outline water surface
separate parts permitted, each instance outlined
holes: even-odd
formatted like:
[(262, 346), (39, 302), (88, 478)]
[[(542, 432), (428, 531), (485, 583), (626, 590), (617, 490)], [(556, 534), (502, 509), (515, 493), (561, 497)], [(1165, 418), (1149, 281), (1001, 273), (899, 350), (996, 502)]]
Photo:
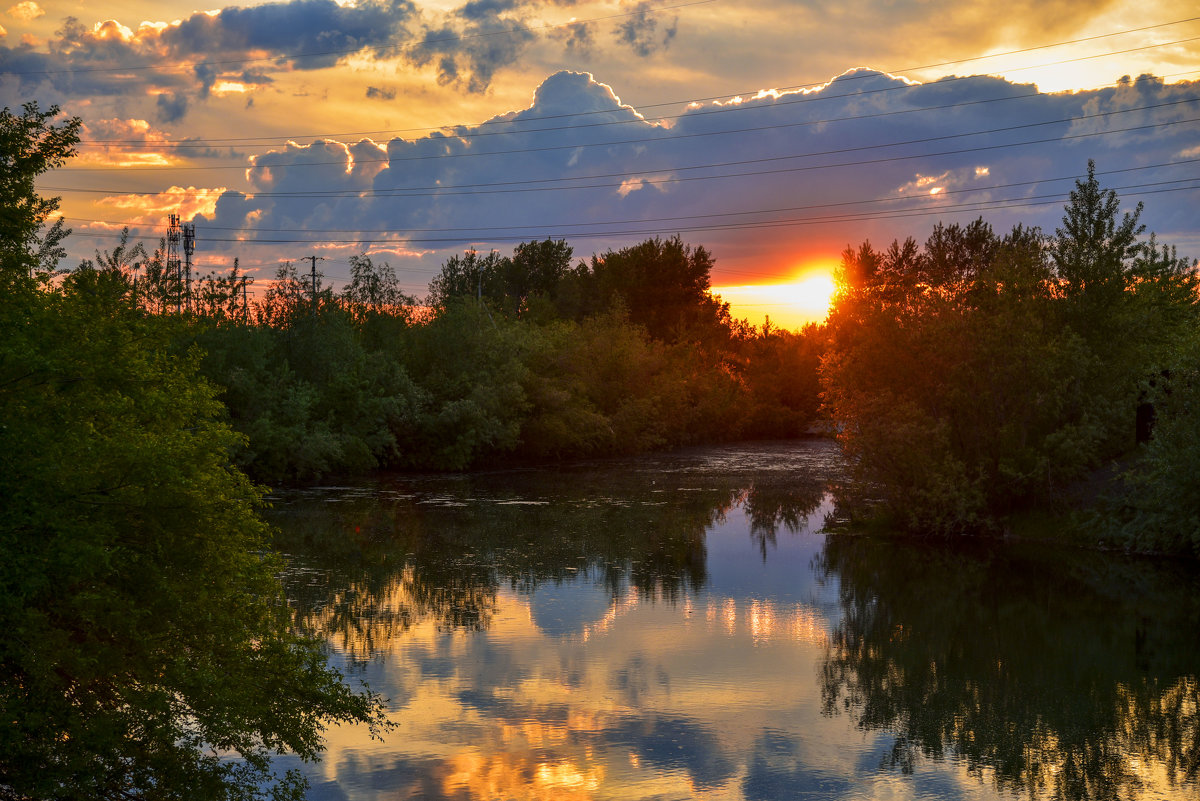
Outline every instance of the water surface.
[(831, 442), (806, 441), (736, 446), (556, 468), (450, 476), (405, 476), (290, 492), (276, 497), (273, 517), (290, 558), (288, 590), (304, 621), (327, 637), (334, 664), (386, 695), (396, 728), (379, 742), (357, 727), (333, 729), (324, 762), (308, 767), (312, 799), (1066, 799), (1200, 799), (1200, 583), (1195, 565), (999, 544), (926, 543), (825, 533), (843, 466)]

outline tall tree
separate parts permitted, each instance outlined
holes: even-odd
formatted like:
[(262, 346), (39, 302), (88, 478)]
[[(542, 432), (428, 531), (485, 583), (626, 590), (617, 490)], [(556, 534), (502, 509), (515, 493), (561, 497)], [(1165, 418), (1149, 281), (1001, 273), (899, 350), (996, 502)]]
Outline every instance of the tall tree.
[(61, 218), (43, 232), (43, 226), (59, 206), (58, 198), (44, 198), (35, 193), (34, 182), (36, 176), (63, 164), (78, 141), (81, 121), (74, 118), (58, 124), (52, 123), (61, 111), (55, 105), (43, 113), (35, 101), (24, 104), (19, 116), (6, 107), (0, 113), (0, 270), (30, 273), (51, 271), (65, 254), (61, 242), (69, 232), (63, 226)]
[(112, 267), (78, 270), (57, 282), (39, 281), (26, 271), (49, 269), (54, 231), (39, 236), (37, 219), (54, 206), (32, 195), (35, 174), (68, 155), (75, 120), (47, 134), (46, 117), (28, 105), (25, 117), (0, 116), (0, 162), (22, 174), (4, 173), (5, 186), (17, 193), (0, 195), (0, 217), (5, 223), (0, 322), (0, 613), (0, 799), (297, 799), (304, 787), (297, 772), (276, 775), (271, 756), (289, 750), (308, 760), (317, 757), (326, 721), (382, 723), (378, 698), (352, 690), (326, 662), (320, 643), (296, 633), (279, 579), (280, 560), (270, 552), (270, 532), (255, 513), (263, 492), (230, 464), (230, 454), (241, 439), (224, 423), (214, 387), (198, 377), (198, 352), (181, 353), (177, 317), (146, 316), (132, 304), (130, 276)]

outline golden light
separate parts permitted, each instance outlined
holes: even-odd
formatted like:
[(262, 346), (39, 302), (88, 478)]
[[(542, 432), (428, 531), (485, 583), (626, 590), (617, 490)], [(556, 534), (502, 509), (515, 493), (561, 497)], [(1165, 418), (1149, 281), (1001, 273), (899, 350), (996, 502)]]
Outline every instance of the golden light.
[(821, 265), (805, 269), (790, 281), (780, 283), (716, 287), (712, 292), (730, 305), (733, 318), (746, 319), (757, 326), (769, 318), (773, 327), (798, 329), (809, 323), (824, 321), (828, 314), (831, 301), (836, 291), (832, 265)]

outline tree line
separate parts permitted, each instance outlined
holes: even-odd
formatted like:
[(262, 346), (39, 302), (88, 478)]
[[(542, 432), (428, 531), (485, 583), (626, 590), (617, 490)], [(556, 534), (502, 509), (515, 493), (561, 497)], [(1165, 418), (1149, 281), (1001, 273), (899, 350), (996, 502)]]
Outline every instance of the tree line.
[[(1140, 207), (1122, 213), (1116, 192), (1101, 187), (1089, 162), (1087, 178), (1075, 183), (1060, 227), (1051, 235), (1019, 225), (1002, 236), (984, 222), (936, 226), (922, 247), (910, 238), (878, 252), (867, 242), (843, 254), (843, 286), (826, 325), (827, 348), (821, 369), (824, 404), (863, 483), (870, 485), (895, 526), (924, 533), (1001, 533), (1015, 516), (1081, 507), (1091, 514), (1075, 522), (1090, 539), (1139, 549), (1200, 554), (1200, 402), (1196, 371), (1200, 349), (1196, 265), (1144, 233)], [(1103, 482), (1104, 468), (1119, 481)]]
[(186, 341), (201, 350), (200, 369), (220, 390), (230, 424), (247, 437), (236, 458), (240, 466), (261, 481), (304, 480), (383, 468), (458, 470), (512, 460), (537, 461), (636, 453), (653, 449), (744, 438), (795, 437), (812, 424), (820, 406), (817, 367), (824, 344), (819, 326), (795, 332), (733, 320), (726, 305), (708, 291), (713, 256), (677, 238), (650, 240), (574, 262), (570, 244), (554, 240), (521, 243), (508, 255), (470, 251), (446, 260), (422, 303), (402, 291), (392, 266), (364, 254), (350, 258), (351, 279), (337, 292), (284, 261), (258, 299), (248, 297), (239, 273), (201, 275), (185, 301), (177, 270), (167, 269), (162, 246), (151, 252), (125, 241), (74, 271), (102, 274), (123, 287), (124, 301), (149, 316), (170, 316), (181, 307), (190, 311), (174, 323)]

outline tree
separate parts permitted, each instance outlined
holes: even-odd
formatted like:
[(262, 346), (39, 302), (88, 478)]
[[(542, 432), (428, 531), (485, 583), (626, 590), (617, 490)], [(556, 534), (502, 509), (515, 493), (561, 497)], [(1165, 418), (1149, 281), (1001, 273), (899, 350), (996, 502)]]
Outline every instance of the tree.
[(1053, 279), (1040, 232), (1019, 227), (1003, 238), (983, 226), (936, 228), (923, 249), (896, 244), (880, 255), (866, 247), (846, 250), (844, 274), (855, 278), (837, 298), (829, 322), (830, 350), (822, 366), (825, 401), (862, 480), (882, 489), (886, 508), (901, 526), (929, 533), (961, 532), (994, 526), (998, 518), (1031, 501), (1044, 499), (1096, 461), (1099, 436), (1080, 377), (1093, 360), (1076, 334), (1056, 321)]
[(546, 312), (557, 297), (563, 280), (569, 274), (573, 248), (563, 240), (526, 241), (516, 246), (512, 258), (508, 261), (505, 284), (505, 310), (520, 315), (527, 314), (540, 303), (546, 306)]
[(1064, 224), (1052, 239), (1020, 226), (1001, 238), (981, 221), (965, 226), (937, 226), (922, 250), (909, 240), (878, 253), (867, 244), (844, 252), (844, 289), (837, 298), (828, 325), (831, 347), (822, 367), (826, 403), (862, 479), (881, 489), (888, 509), (904, 527), (929, 533), (995, 528), (1013, 511), (1063, 497), (1063, 489), (1103, 463), (1126, 456), (1133, 450), (1137, 404), (1152, 381), (1172, 365), (1172, 344), (1196, 330), (1197, 280), (1193, 266), (1153, 240), (1141, 241), (1138, 212), (1122, 215), (1115, 191), (1101, 189), (1090, 164), (1087, 180), (1078, 182), (1064, 213)]
[(429, 286), (428, 305), (443, 311), (452, 299), (476, 298), (487, 302), (498, 311), (512, 318), (526, 316), (534, 305), (539, 306), (540, 317), (553, 316), (553, 302), (560, 292), (563, 280), (569, 274), (572, 249), (564, 240), (546, 240), (519, 243), (515, 248), (512, 257), (502, 256), (495, 250), (482, 257), (474, 250), (449, 259)]
[(35, 176), (63, 164), (78, 141), (81, 121), (73, 118), (57, 126), (50, 123), (60, 114), (57, 105), (42, 113), (36, 102), (25, 103), (19, 116), (6, 107), (0, 113), (0, 270), (32, 273), (51, 271), (65, 254), (60, 243), (69, 232), (63, 226), (61, 218), (42, 234), (42, 227), (59, 205), (58, 199), (39, 197), (34, 188)]
[(341, 298), (358, 325), (371, 318), (386, 315), (408, 318), (410, 309), (415, 303), (414, 299), (402, 292), (395, 272), (389, 263), (376, 264), (365, 254), (350, 257), (352, 280), (342, 291)]
[(1134, 447), (1136, 408), (1146, 393), (1147, 385), (1169, 365), (1174, 343), (1189, 335), (1196, 322), (1198, 281), (1192, 265), (1177, 256), (1172, 248), (1160, 248), (1153, 235), (1142, 241), (1145, 226), (1140, 223), (1141, 203), (1130, 213), (1122, 213), (1116, 191), (1102, 188), (1095, 176), (1095, 164), (1089, 160), (1087, 179), (1076, 183), (1050, 251), (1061, 294), (1061, 320), (1085, 341), (1094, 357), (1091, 370), (1081, 377), (1093, 399), (1093, 416), (1103, 430), (1109, 457)]
[(379, 697), (352, 689), (327, 665), (320, 643), (296, 633), (279, 579), (280, 559), (270, 551), (270, 531), (256, 514), (263, 492), (229, 463), (241, 438), (222, 422), (215, 388), (197, 375), (200, 353), (179, 348), (181, 318), (147, 316), (134, 306), (130, 278), (117, 268), (81, 269), (52, 284), (13, 266), (49, 270), (45, 245), (53, 236), (37, 237), (32, 210), (53, 208), (32, 195), (32, 178), (55, 158), (23, 158), (40, 143), (65, 141), (46, 134), (43, 117), (27, 106), (26, 117), (3, 116), (0, 162), (27, 173), (3, 179), (19, 194), (0, 196), (0, 216), (6, 223), (0, 302), (0, 554), (0, 799), (209, 799), (300, 798), (304, 782), (297, 772), (275, 775), (271, 755), (289, 750), (308, 760), (318, 756), (325, 721), (356, 721), (383, 726)]
[(1120, 216), (1120, 202), (1115, 190), (1102, 188), (1095, 176), (1095, 162), (1089, 159), (1086, 181), (1077, 181), (1064, 212), (1063, 227), (1056, 230), (1055, 240), (1051, 252), (1057, 273), (1062, 280), (1067, 296), (1083, 297), (1093, 301), (1101, 299), (1112, 301), (1125, 289), (1126, 265), (1138, 249), (1138, 238), (1146, 229), (1138, 222), (1143, 208), (1140, 202), (1132, 214), (1126, 213)]
[(427, 305), (438, 310), (443, 310), (455, 299), (494, 297), (503, 295), (502, 288), (504, 263), (507, 259), (494, 250), (481, 257), (476, 250), (469, 250), (462, 256), (453, 256), (443, 266), (437, 277), (432, 280), (428, 289)]
[(576, 277), (584, 286), (581, 296), (586, 299), (579, 317), (607, 311), (619, 305), (627, 310), (630, 321), (645, 328), (653, 338), (668, 341), (704, 341), (714, 338), (728, 340), (728, 306), (711, 297), (709, 278), (715, 260), (703, 246), (691, 247), (677, 236), (666, 240), (656, 238), (616, 251), (611, 250), (592, 258), (588, 271)]

